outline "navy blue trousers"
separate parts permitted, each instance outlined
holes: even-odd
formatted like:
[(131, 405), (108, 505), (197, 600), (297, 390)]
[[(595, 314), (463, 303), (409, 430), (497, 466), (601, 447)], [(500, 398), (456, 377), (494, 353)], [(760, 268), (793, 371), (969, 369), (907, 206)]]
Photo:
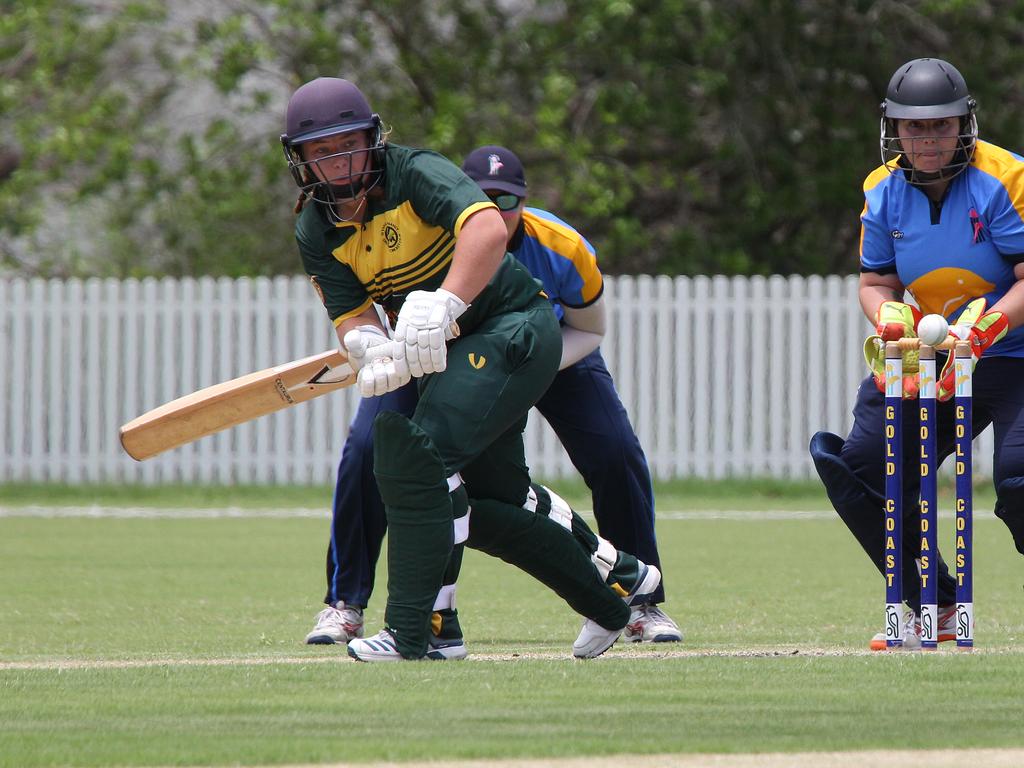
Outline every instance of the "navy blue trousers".
[[(571, 460), (592, 492), (594, 511), (600, 535), (648, 564), (660, 565), (655, 534), (654, 500), (650, 474), (645, 456), (599, 350), (560, 372), (536, 406), (559, 438)], [(332, 526), (326, 566), (328, 590), (324, 601), (332, 605), (340, 600), (351, 605), (366, 606), (373, 590), (375, 570), (386, 528), (385, 513), (373, 472), (372, 425), (378, 413), (390, 409), (411, 417), (417, 403), (416, 381), (382, 397), (361, 399), (342, 452), (334, 498)], [(662, 602), (665, 596), (661, 585), (651, 601)]]
[[(997, 491), (996, 513), (1010, 529), (1016, 548), (1024, 555), (1024, 359), (1003, 357), (982, 358), (976, 366), (973, 382), (972, 435), (976, 435), (991, 424), (994, 431), (993, 480)], [(869, 376), (860, 385), (853, 412), (854, 424), (840, 455), (861, 481), (884, 497), (884, 397)], [(920, 458), (919, 419), (916, 400), (904, 402), (902, 443), (904, 536), (903, 581), (905, 599), (914, 610), (919, 610), (920, 586), (915, 560), (920, 539)], [(881, 571), (884, 551), (883, 528), (884, 511), (879, 505), (877, 512), (843, 519)], [(941, 463), (954, 450), (954, 401), (950, 400), (936, 407), (937, 461)], [(938, 587), (940, 605), (955, 603), (955, 580), (940, 557)], [(945, 537), (941, 523), (939, 529), (940, 542), (952, 540), (951, 522)], [(940, 507), (950, 508), (951, 501), (940, 497)]]

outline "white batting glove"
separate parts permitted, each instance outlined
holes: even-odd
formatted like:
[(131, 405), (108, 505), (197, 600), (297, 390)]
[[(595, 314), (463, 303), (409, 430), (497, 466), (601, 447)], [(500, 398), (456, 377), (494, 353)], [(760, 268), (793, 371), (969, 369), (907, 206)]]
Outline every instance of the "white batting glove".
[(390, 356), (390, 346), (385, 350), (374, 349), (390, 345), (391, 341), (383, 330), (373, 325), (364, 325), (348, 331), (343, 338), (343, 346), (353, 370), (358, 371), (368, 362), (379, 356)]
[(396, 360), (394, 352), (396, 345), (379, 329), (374, 326), (361, 326), (344, 334), (343, 345), (348, 354), (350, 364), (357, 372), (357, 386), (362, 397), (375, 397), (397, 389), (409, 382), (411, 378), (408, 366), (403, 359)]
[(399, 313), (394, 334), (396, 357), (404, 358), (413, 377), (444, 371), (447, 363), (446, 338), (450, 338), (455, 334), (450, 330), (458, 317), (469, 307), (458, 296), (442, 288), (432, 292), (424, 291), (414, 291), (408, 295)]
[[(412, 378), (408, 366), (405, 361), (392, 356), (377, 358), (367, 363), (357, 374), (357, 384), (362, 397), (375, 397), (398, 389), (410, 382)], [(389, 342), (389, 346), (395, 347), (395, 342)]]

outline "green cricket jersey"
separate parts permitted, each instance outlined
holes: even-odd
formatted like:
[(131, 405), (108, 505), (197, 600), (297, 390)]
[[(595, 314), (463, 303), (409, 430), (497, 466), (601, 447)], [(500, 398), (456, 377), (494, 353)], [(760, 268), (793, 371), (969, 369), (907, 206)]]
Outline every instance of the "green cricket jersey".
[[(383, 195), (368, 196), (366, 221), (359, 223), (333, 223), (320, 204), (306, 204), (296, 222), (296, 236), (303, 264), (335, 325), (368, 309), (373, 302), (382, 306), (393, 323), (407, 294), (415, 290), (433, 291), (440, 287), (450, 267), (457, 234), (470, 214), (493, 205), (476, 183), (446, 158), (434, 152), (388, 144), (384, 151)], [(513, 256), (506, 254), (493, 278), (458, 321), (463, 333), (471, 331), (485, 317), (526, 307), (541, 293), (541, 286)]]

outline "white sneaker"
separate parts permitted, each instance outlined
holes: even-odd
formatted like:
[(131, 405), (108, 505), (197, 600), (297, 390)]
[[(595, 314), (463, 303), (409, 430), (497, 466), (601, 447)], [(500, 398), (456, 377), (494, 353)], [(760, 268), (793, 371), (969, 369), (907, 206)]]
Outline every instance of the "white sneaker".
[[(573, 653), (576, 658), (596, 658), (609, 649), (623, 633), (623, 629), (609, 630), (592, 620), (586, 619), (573, 646)], [(640, 603), (654, 593), (660, 584), (662, 577), (659, 568), (637, 561), (640, 568), (636, 581), (627, 593), (618, 583), (614, 585), (628, 606)]]
[(623, 629), (611, 630), (606, 629), (593, 620), (586, 619), (578, 636), (573, 645), (573, 655), (577, 658), (596, 658), (609, 649), (616, 641), (622, 633)]
[(351, 639), (363, 637), (364, 627), (363, 608), (346, 606), (342, 601), (333, 606), (329, 606), (318, 614), (315, 627), (305, 638), (305, 644), (327, 644), (346, 643)]
[(634, 607), (627, 625), (623, 633), (623, 639), (627, 642), (678, 642), (682, 640), (682, 636), (677, 624), (655, 604), (643, 604)]
[[(940, 642), (956, 641), (957, 615), (955, 604), (946, 606), (938, 606), (937, 619), (937, 641)], [(920, 619), (918, 619), (916, 628), (919, 635), (923, 636), (920, 624)]]
[(441, 639), (435, 636), (431, 635), (428, 642), (426, 657), (432, 660), (461, 660), (466, 658), (468, 654), (462, 638), (454, 639)]
[[(906, 608), (903, 619), (903, 650), (917, 650), (921, 649), (920, 628), (916, 613), (912, 610)], [(871, 651), (883, 651), (888, 649), (885, 632), (881, 632), (874, 635), (869, 645)], [(901, 646), (895, 646), (896, 650)]]
[(348, 655), (357, 661), (372, 662), (381, 662), (404, 661), (403, 657), (398, 650), (393, 636), (388, 629), (383, 629), (370, 638), (361, 639), (357, 638), (348, 641), (347, 651)]
[[(374, 662), (403, 661), (405, 659), (398, 650), (394, 637), (388, 629), (383, 629), (374, 636), (364, 639), (355, 638), (349, 641), (347, 648), (348, 655), (357, 661)], [(431, 660), (462, 660), (468, 655), (462, 638), (443, 640), (431, 636), (428, 640), (427, 650), (424, 659)]]
[[(949, 606), (938, 606), (938, 621), (937, 642), (943, 642), (955, 641), (956, 637), (956, 608), (954, 604)], [(920, 619), (914, 611), (907, 609), (904, 615), (904, 624), (903, 633), (904, 637), (903, 650), (919, 650), (921, 646), (921, 628)], [(887, 650), (885, 632), (875, 634), (869, 645), (872, 651)]]
[(630, 591), (622, 596), (627, 605), (632, 607), (643, 604), (656, 591), (662, 580), (662, 574), (656, 566), (648, 565), (638, 561), (640, 568), (637, 580)]

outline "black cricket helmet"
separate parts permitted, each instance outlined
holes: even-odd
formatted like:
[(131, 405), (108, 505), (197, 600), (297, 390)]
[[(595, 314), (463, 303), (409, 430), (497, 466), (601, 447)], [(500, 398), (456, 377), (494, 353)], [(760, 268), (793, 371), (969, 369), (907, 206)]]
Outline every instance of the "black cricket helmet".
[[(911, 184), (925, 185), (950, 179), (964, 171), (971, 162), (977, 141), (978, 129), (975, 113), (977, 106), (975, 99), (970, 96), (965, 79), (957, 69), (946, 61), (935, 58), (920, 58), (905, 63), (891, 77), (881, 109), (880, 143), (882, 162), (891, 173), (903, 173)], [(930, 120), (944, 117), (955, 117), (959, 118), (958, 145), (952, 160), (937, 172), (927, 173), (916, 170), (907, 158), (905, 150), (899, 138), (896, 121), (900, 119)]]
[[(383, 170), (381, 151), (385, 144), (380, 116), (372, 112), (364, 95), (355, 84), (341, 78), (321, 77), (301, 85), (291, 96), (286, 111), (286, 132), (280, 137), (291, 174), (299, 188), (312, 199), (325, 204), (333, 215), (336, 204), (362, 196), (379, 183)], [(314, 159), (304, 159), (300, 150), (301, 144), (328, 137), (365, 129), (369, 137), (369, 147)], [(347, 155), (352, 169), (359, 154), (365, 154), (368, 159), (365, 170), (332, 178), (325, 172), (323, 182), (311, 166)]]

